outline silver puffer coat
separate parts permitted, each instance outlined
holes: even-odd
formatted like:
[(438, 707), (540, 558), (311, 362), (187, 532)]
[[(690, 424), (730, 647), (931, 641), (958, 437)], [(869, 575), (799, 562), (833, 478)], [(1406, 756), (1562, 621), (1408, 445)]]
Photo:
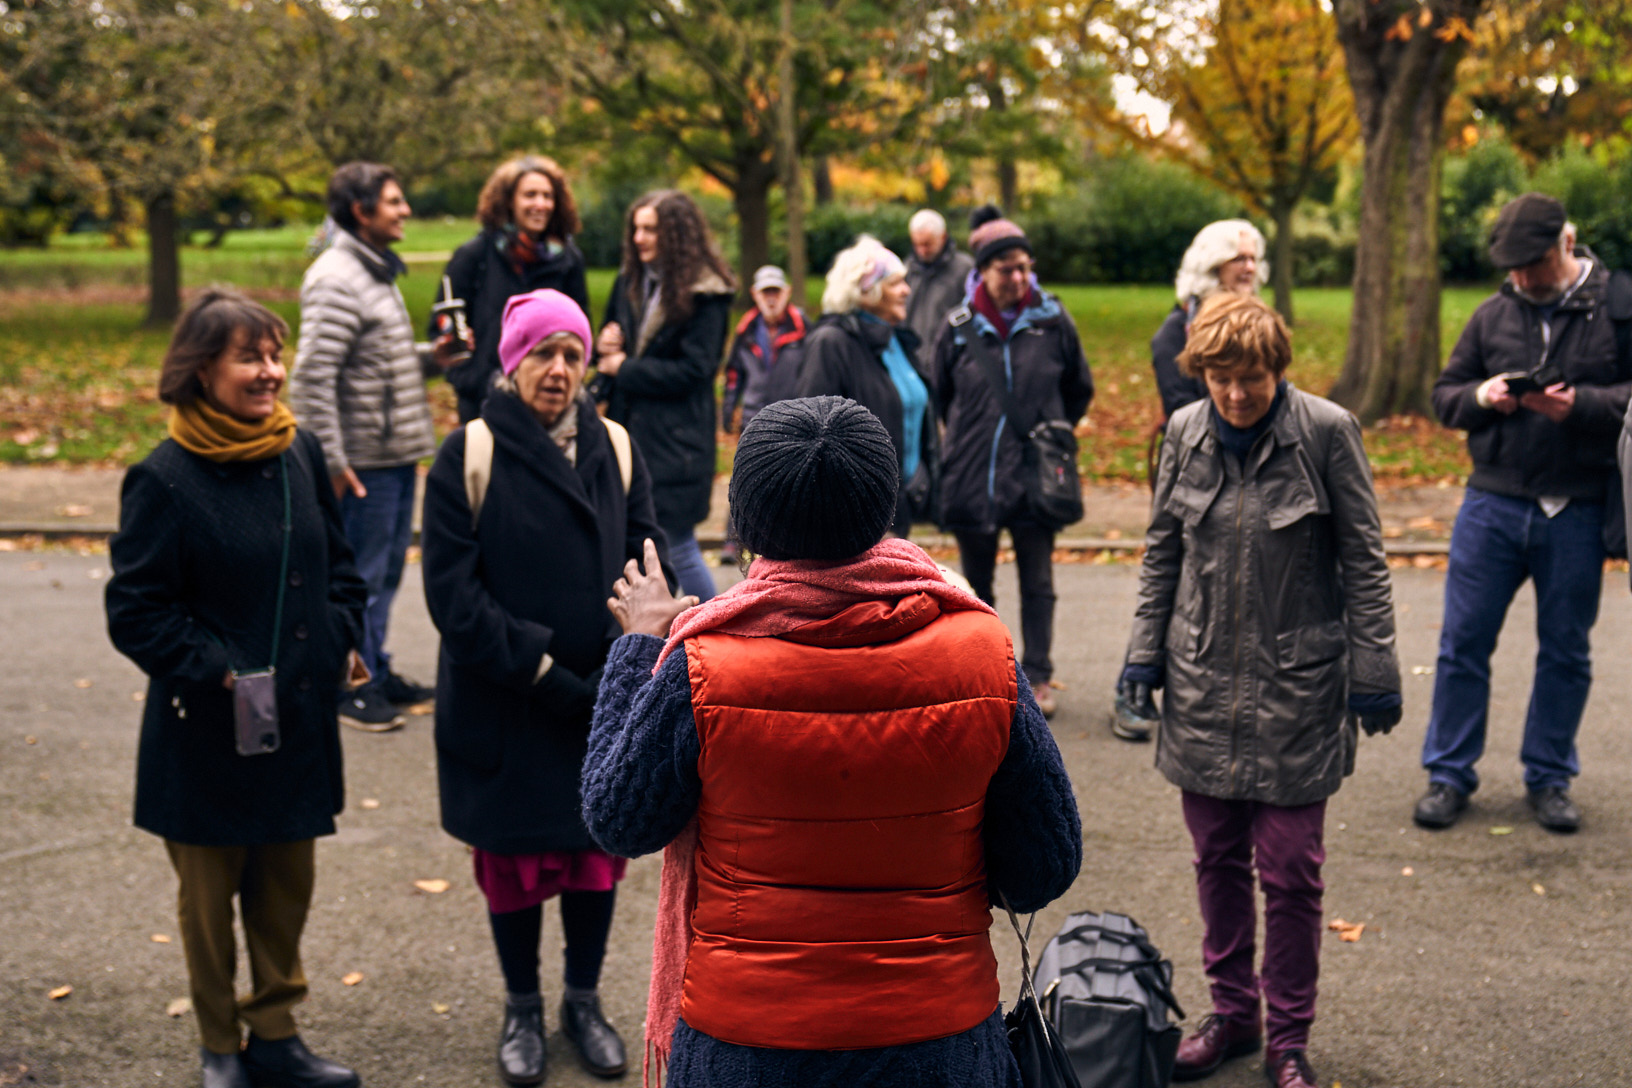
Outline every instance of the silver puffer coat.
[(1390, 584), (1370, 472), (1356, 419), (1344, 409), (1288, 385), (1271, 424), (1243, 461), (1222, 448), (1206, 400), (1181, 408), (1168, 425), (1160, 462), (1128, 662), (1165, 666), (1165, 689), (1156, 756), (1157, 767), (1175, 786), (1208, 796), (1294, 806), (1328, 798), (1353, 769), (1357, 730), (1347, 711), (1347, 693), (1400, 691)]

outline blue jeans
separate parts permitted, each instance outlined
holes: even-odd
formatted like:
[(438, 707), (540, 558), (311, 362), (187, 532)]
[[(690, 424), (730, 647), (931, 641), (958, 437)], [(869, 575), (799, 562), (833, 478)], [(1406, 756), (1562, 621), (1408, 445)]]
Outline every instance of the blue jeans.
[(412, 539), (412, 517), (416, 480), (416, 465), (411, 464), (389, 468), (355, 471), (367, 494), (362, 498), (348, 492), (340, 502), (345, 534), (354, 550), (357, 569), (367, 588), (363, 643), (358, 652), (371, 674), (370, 687), (382, 684), (390, 668), (390, 656), (384, 649), (391, 607), (402, 577), (407, 549)]
[(693, 526), (662, 526), (668, 545), (669, 561), (680, 587), (680, 593), (698, 596), (700, 602), (706, 602), (716, 595), (717, 589), (696, 539)]
[(1488, 716), (1491, 657), (1510, 602), (1527, 577), (1535, 581), (1538, 654), (1520, 756), (1527, 788), (1566, 787), (1580, 769), (1574, 742), (1591, 684), (1589, 633), (1597, 617), (1604, 559), (1601, 503), (1576, 500), (1550, 519), (1536, 502), (1468, 488), (1453, 530), (1445, 590), (1444, 611), (1431, 714), (1421, 760), (1432, 782), (1445, 783), (1467, 794), (1479, 786), (1474, 765), (1483, 752)]

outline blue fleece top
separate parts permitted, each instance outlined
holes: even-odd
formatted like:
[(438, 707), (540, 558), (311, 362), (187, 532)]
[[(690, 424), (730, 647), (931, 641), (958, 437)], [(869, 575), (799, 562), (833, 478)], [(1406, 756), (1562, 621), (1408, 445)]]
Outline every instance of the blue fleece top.
[[(675, 649), (654, 677), (652, 670), (663, 644), (653, 636), (627, 635), (615, 641), (603, 672), (582, 778), (583, 812), (592, 837), (609, 852), (633, 857), (663, 849), (696, 813), (702, 792), (697, 763), (700, 753), (684, 647)], [(795, 1051), (740, 1046), (715, 1039), (680, 1022), (674, 1033), (669, 1088), (706, 1084), (720, 1088), (754, 1085), (758, 1088), (891, 1088), (943, 1083), (986, 1088), (1019, 1088), (1019, 1077), (1003, 1033), (1000, 1012), (966, 1032), (909, 1046), (843, 1051)], [(1022, 669), (1017, 667), (1018, 699), (1007, 752), (989, 785), (983, 833), (989, 886), (1000, 887), (1018, 912), (1035, 911), (1066, 892), (1081, 868), (1081, 825), (1069, 777)]]
[[(903, 448), (901, 452), (902, 480), (910, 480), (916, 472), (921, 458), (923, 417), (928, 405), (928, 392), (926, 384), (909, 359), (897, 336), (893, 332), (881, 358), (901, 400), (903, 425)], [(861, 319), (883, 324), (881, 320), (873, 315), (858, 310)]]

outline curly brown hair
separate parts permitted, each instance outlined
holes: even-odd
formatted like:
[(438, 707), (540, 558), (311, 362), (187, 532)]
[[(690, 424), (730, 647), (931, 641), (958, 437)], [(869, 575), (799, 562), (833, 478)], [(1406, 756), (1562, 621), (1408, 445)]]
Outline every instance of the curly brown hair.
[(496, 230), (501, 229), (513, 221), (515, 192), (522, 178), (531, 173), (541, 174), (550, 181), (554, 194), (554, 209), (543, 236), (564, 242), (582, 228), (573, 196), (563, 170), (553, 159), (541, 155), (527, 154), (501, 164), (488, 178), (478, 198), (477, 217), (484, 227)]
[(1284, 375), (1292, 360), (1290, 333), (1284, 321), (1276, 311), (1256, 296), (1221, 292), (1205, 300), (1190, 326), (1186, 346), (1176, 360), (1184, 374), (1201, 378), (1208, 369), (1228, 370), (1249, 369), (1261, 362), (1278, 378)]
[(653, 208), (657, 214), (659, 250), (661, 260), (660, 291), (669, 315), (675, 319), (688, 319), (693, 311), (695, 286), (710, 270), (721, 278), (730, 292), (737, 289), (736, 279), (721, 257), (703, 214), (691, 197), (678, 189), (650, 191), (631, 204), (626, 217), (621, 270), (630, 299), (638, 308), (644, 269), (633, 241), (635, 213), (645, 208)]
[(230, 348), (237, 329), (244, 329), (251, 345), (271, 337), (281, 348), (290, 330), (282, 317), (231, 288), (211, 287), (203, 292), (179, 317), (162, 365), (158, 383), (158, 395), (161, 402), (179, 406), (192, 402), (203, 392), (198, 377), (199, 370)]

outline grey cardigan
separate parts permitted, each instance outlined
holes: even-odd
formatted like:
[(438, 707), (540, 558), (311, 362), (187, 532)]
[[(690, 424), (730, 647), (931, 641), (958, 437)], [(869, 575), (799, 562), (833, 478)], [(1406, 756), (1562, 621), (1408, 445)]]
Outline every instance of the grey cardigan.
[(416, 345), (411, 318), (394, 279), (400, 266), (342, 229), (333, 244), (309, 266), (302, 283), (300, 335), (290, 386), (290, 403), (303, 429), (310, 430), (320, 440), (329, 471), (394, 467), (415, 462), (434, 453), (436, 446), (424, 380), (440, 375), (427, 346)]
[(1376, 501), (1358, 422), (1342, 407), (1289, 386), (1277, 417), (1243, 462), (1223, 449), (1211, 421), (1210, 401), (1193, 402), (1172, 416), (1162, 450), (1128, 662), (1166, 667), (1163, 713), (1157, 737), (1157, 768), (1180, 788), (1213, 797), (1294, 806), (1330, 797), (1353, 769), (1357, 728), (1347, 713), (1347, 692), (1400, 692), (1393, 608)]

